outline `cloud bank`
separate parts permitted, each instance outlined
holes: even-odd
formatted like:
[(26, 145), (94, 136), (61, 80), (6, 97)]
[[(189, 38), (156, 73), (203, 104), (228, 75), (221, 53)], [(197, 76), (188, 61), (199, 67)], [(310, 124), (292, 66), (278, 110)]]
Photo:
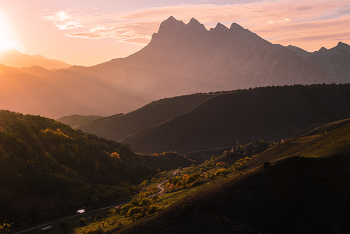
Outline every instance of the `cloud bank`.
[(149, 8), (125, 12), (118, 12), (110, 14), (104, 14), (95, 10), (84, 9), (53, 12), (43, 17), (44, 19), (52, 22), (58, 29), (70, 31), (64, 34), (70, 37), (94, 39), (112, 38), (125, 43), (147, 44), (150, 40), (153, 33), (157, 31), (161, 22), (171, 16), (188, 23), (191, 18), (196, 18), (208, 28), (214, 27), (218, 21), (228, 26), (233, 22), (237, 23), (274, 43), (280, 43), (284, 45), (293, 44), (308, 50), (314, 50), (338, 40), (349, 41), (350, 33), (347, 25), (350, 25), (350, 6), (349, 1), (332, 1), (328, 0), (322, 1), (311, 0), (305, 1), (265, 1), (242, 4), (220, 5), (207, 4), (195, 5), (184, 5)]

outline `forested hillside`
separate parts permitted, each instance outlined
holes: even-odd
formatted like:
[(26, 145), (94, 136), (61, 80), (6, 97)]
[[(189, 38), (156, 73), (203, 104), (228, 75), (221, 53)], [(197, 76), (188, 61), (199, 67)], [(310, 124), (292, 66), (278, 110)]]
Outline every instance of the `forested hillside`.
[(54, 120), (38, 116), (24, 115), (2, 110), (0, 115), (0, 220), (7, 220), (13, 222), (17, 225), (22, 222), (31, 223), (50, 219), (75, 212), (77, 207), (84, 206), (93, 208), (102, 201), (123, 196), (136, 191), (136, 187), (132, 185), (138, 182), (143, 178), (157, 173), (161, 170), (167, 170), (181, 166), (188, 166), (191, 162), (179, 155), (172, 153), (166, 153), (154, 155), (142, 155), (136, 154), (126, 145), (90, 134), (86, 134)]

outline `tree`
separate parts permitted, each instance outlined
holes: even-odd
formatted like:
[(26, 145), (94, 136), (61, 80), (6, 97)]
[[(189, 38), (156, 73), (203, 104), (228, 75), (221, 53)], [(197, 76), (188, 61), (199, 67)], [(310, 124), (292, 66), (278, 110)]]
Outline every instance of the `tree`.
[(140, 204), (141, 206), (150, 204), (151, 202), (149, 199), (145, 198), (141, 200)]
[(98, 171), (99, 169), (99, 164), (100, 163), (96, 162), (94, 168), (95, 171)]
[(140, 202), (139, 199), (135, 198), (133, 198), (130, 203), (135, 206), (139, 206)]
[(102, 214), (98, 214), (95, 218), (96, 221), (99, 220), (101, 221), (104, 217)]
[(0, 234), (2, 234), (9, 233), (11, 226), (11, 224), (10, 223), (6, 223), (6, 221), (2, 224), (0, 224)]
[(78, 221), (78, 224), (82, 226), (88, 221), (84, 218), (80, 218)]
[(158, 198), (159, 200), (159, 196), (155, 195), (151, 198), (154, 200), (155, 203)]
[(67, 221), (64, 221), (61, 223), (59, 225), (60, 228), (67, 228), (68, 224), (69, 226), (69, 221), (65, 220)]

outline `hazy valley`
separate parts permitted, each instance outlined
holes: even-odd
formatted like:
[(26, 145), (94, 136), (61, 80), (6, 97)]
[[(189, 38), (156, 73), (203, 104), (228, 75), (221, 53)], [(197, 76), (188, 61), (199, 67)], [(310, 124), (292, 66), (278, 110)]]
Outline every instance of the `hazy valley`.
[(6, 227), (13, 233), (36, 233), (40, 232), (85, 234), (108, 233), (349, 233), (348, 213), (350, 150), (350, 46), (342, 42), (329, 49), (323, 47), (312, 53), (297, 47), (274, 44), (233, 22), (229, 28), (220, 23), (209, 30), (193, 17), (187, 24), (171, 16), (160, 24), (159, 29), (144, 48), (124, 58), (118, 58), (92, 66), (74, 66), (38, 55), (30, 56), (11, 49), (1, 53), (0, 62), (0, 233), (7, 233)]

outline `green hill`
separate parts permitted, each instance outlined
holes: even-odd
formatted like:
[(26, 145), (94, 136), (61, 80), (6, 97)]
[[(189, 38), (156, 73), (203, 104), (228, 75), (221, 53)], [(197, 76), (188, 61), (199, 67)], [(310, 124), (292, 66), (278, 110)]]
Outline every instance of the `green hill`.
[(86, 134), (54, 120), (38, 116), (24, 115), (0, 109), (0, 220), (6, 220), (17, 225), (22, 222), (31, 223), (48, 220), (75, 212), (77, 208), (82, 206), (96, 208), (101, 202), (126, 195), (137, 190), (134, 185), (146, 177), (156, 174), (160, 171), (190, 165), (192, 162), (175, 153), (166, 153), (155, 155), (141, 155), (135, 153), (126, 145), (90, 134)]
[[(194, 193), (180, 200), (157, 214), (141, 220), (117, 233), (346, 233), (350, 233), (349, 214), (350, 204), (349, 200), (350, 192), (349, 168), (350, 164), (350, 118), (318, 127), (307, 134), (272, 146), (267, 150), (253, 157), (245, 168), (233, 177), (213, 182), (209, 186), (204, 186)], [(269, 161), (269, 167), (263, 167), (263, 163)], [(226, 157), (235, 157), (235, 153)]]
[(216, 96), (215, 94), (192, 94), (194, 95), (189, 95), (170, 98), (167, 98), (152, 102), (136, 110), (123, 115), (120, 114), (107, 117), (88, 123), (82, 125), (77, 128), (82, 130), (82, 131), (91, 133), (110, 139), (118, 141), (130, 135), (144, 130), (162, 123), (191, 110), (204, 101)]
[(121, 142), (130, 144), (135, 151), (142, 152), (154, 152), (168, 150), (180, 152), (189, 152), (199, 150), (235, 146), (237, 139), (242, 144), (261, 139), (278, 142), (289, 137), (289, 128), (291, 128), (292, 136), (298, 135), (311, 126), (332, 120), (343, 118), (350, 115), (350, 84), (343, 85), (315, 85), (303, 86), (299, 85), (278, 87), (267, 87), (236, 91), (219, 95), (205, 101), (190, 111), (161, 124), (124, 138)]

